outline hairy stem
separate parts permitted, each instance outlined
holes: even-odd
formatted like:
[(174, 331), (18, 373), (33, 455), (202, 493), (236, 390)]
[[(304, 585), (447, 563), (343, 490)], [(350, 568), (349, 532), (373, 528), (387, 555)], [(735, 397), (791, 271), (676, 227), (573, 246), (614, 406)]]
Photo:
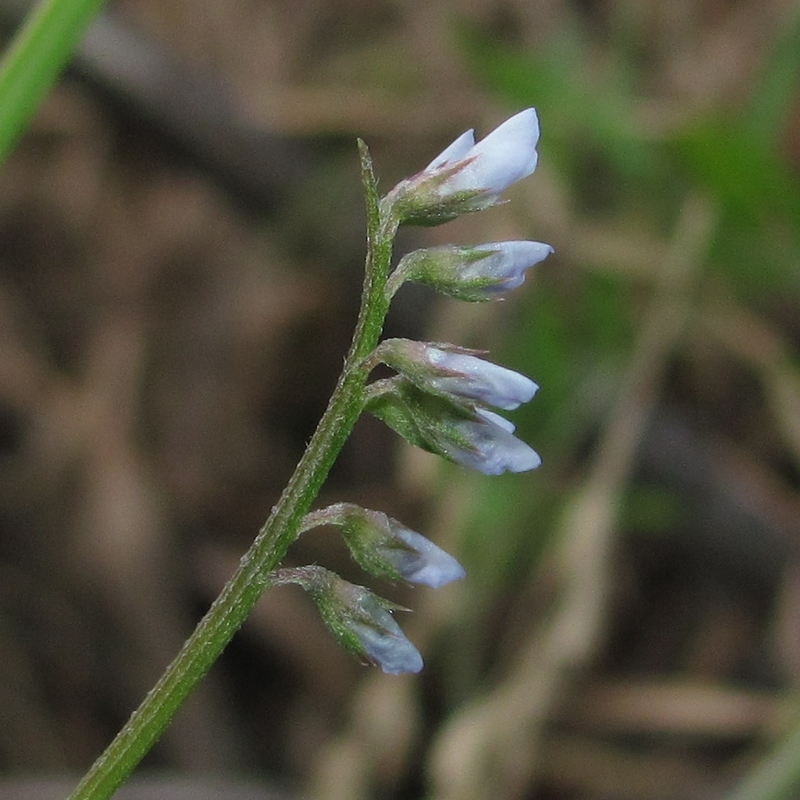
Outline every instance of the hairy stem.
[(342, 372), (320, 423), (286, 488), (235, 573), (166, 671), (108, 748), (95, 763), (71, 796), (71, 800), (102, 800), (110, 796), (126, 779), (163, 732), (179, 707), (210, 668), (243, 622), (270, 582), (269, 574), (278, 567), (291, 543), (296, 539), (301, 520), (312, 504), (364, 406), (365, 387), (370, 371), (367, 358), (378, 343), (388, 307), (385, 290), (396, 226), (390, 212), (381, 212), (369, 155), (365, 145), (359, 141), (362, 169), (367, 205), (368, 235), (365, 277), (360, 311), (352, 343)]

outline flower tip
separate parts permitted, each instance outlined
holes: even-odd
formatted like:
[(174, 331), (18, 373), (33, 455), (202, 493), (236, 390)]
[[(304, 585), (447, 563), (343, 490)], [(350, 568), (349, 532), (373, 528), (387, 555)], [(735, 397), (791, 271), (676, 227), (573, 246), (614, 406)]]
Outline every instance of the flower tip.
[(498, 193), (514, 183), (534, 173), (538, 160), (538, 154), (536, 149), (540, 135), (538, 115), (535, 108), (528, 108), (516, 114), (501, 124), (476, 145), (472, 152), (481, 154), (486, 160), (486, 189)]
[(534, 150), (534, 153), (540, 137), (540, 127), (538, 114), (535, 108), (531, 107), (520, 112), (509, 119), (506, 124), (518, 135), (521, 141), (526, 141), (530, 147)]
[(541, 464), (541, 459), (537, 452), (526, 443), (514, 436), (512, 423), (500, 416), (481, 409), (479, 413), (495, 431), (492, 437), (494, 441), (476, 458), (474, 452), (459, 460), (466, 466), (470, 466), (487, 475), (499, 475), (506, 472), (519, 473), (538, 468)]
[(538, 453), (525, 444), (526, 451), (520, 448), (514, 459), (510, 459), (507, 465), (508, 471), (514, 473), (523, 472), (535, 469), (541, 466), (542, 460)]
[(370, 662), (380, 668), (384, 673), (394, 675), (420, 672), (425, 664), (418, 650), (399, 630), (394, 635), (385, 631), (377, 633), (372, 629), (365, 626), (354, 625), (353, 628), (359, 636), (363, 649), (363, 653)]
[(390, 661), (385, 661), (379, 664), (380, 668), (384, 673), (392, 675), (411, 674), (416, 674), (422, 671), (424, 664), (422, 657), (418, 651), (411, 645), (407, 652), (396, 658)]
[(396, 523), (395, 536), (406, 545), (407, 550), (395, 550), (390, 556), (399, 575), (408, 582), (427, 586), (436, 589), (466, 576), (466, 572), (460, 563), (451, 555), (423, 536)]
[(431, 562), (426, 564), (412, 575), (405, 576), (410, 582), (428, 586), (434, 589), (440, 588), (452, 582), (466, 577), (466, 570), (456, 559), (441, 550), (441, 554), (436, 563)]
[(521, 122), (532, 130), (538, 139), (540, 132), (538, 113), (535, 107), (530, 107), (519, 112), (510, 118), (512, 120), (519, 118)]
[(501, 415), (488, 409), (477, 407), (475, 410), (480, 417), (504, 430), (510, 434), (513, 434), (516, 428), (514, 423)]

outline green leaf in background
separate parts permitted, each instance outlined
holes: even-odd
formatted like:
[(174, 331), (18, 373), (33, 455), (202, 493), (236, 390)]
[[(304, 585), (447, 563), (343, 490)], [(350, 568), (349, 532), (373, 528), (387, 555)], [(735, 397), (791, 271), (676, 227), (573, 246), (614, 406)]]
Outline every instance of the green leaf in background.
[(692, 177), (720, 201), (724, 208), (738, 219), (751, 224), (767, 224), (776, 220), (791, 224), (796, 229), (800, 229), (800, 184), (790, 172), (774, 148), (732, 120), (701, 121), (676, 136), (672, 143), (674, 151)]
[(458, 39), (471, 68), (488, 88), (513, 106), (537, 105), (547, 123), (548, 157), (571, 184), (572, 195), (590, 203), (587, 214), (649, 216), (657, 228), (671, 229), (680, 200), (687, 192), (701, 188), (724, 213), (712, 259), (738, 293), (773, 292), (799, 288), (795, 258), (800, 246), (800, 182), (781, 151), (781, 143), (800, 80), (800, 11), (767, 58), (759, 82), (751, 89), (749, 106), (720, 114), (719, 109), (690, 118), (670, 118), (667, 111), (657, 129), (646, 130), (642, 122), (643, 96), (630, 76), (642, 74), (634, 44), (616, 50), (616, 60), (593, 65), (590, 60), (595, 48), (579, 26), (534, 52), (501, 44), (482, 31), (462, 26)]
[(546, 50), (535, 53), (511, 49), (487, 36), (484, 32), (462, 27), (459, 41), (470, 67), (487, 87), (514, 107), (536, 106), (546, 123), (544, 129), (550, 156), (570, 171), (585, 164), (586, 153), (596, 150), (624, 175), (632, 178), (658, 170), (657, 155), (648, 141), (641, 136), (636, 119), (638, 97), (628, 77), (632, 72), (620, 64), (605, 63), (602, 76), (589, 77), (585, 55), (588, 49), (577, 32), (549, 44)]
[(745, 115), (743, 127), (752, 139), (759, 141), (768, 148), (778, 146), (781, 134), (786, 129), (790, 114), (795, 106), (800, 80), (800, 9), (794, 11), (794, 18), (790, 24), (786, 26), (783, 37), (776, 42), (769, 55), (760, 81), (752, 94), (750, 107)]
[(0, 64), (0, 164), (4, 161), (12, 147), (24, 131), (39, 105), (65, 66), (88, 26), (103, 4), (105, 0), (43, 0), (30, 15), (5, 53)]

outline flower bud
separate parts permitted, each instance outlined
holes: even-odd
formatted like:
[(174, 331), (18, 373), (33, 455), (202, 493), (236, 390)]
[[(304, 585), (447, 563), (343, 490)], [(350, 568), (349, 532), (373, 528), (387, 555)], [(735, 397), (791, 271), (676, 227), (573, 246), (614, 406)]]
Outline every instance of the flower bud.
[(437, 588), (465, 576), (465, 571), (458, 561), (426, 538), (394, 519), (381, 512), (364, 509), (354, 504), (340, 503), (306, 515), (302, 525), (303, 530), (327, 523), (340, 530), (355, 560), (361, 567), (375, 576), (395, 580), (400, 579)]
[(539, 124), (535, 109), (529, 108), (511, 117), (476, 144), (472, 130), (465, 132), (418, 174), (399, 183), (386, 197), (400, 223), (437, 224), (451, 220), (461, 214), (484, 209), (496, 204), (502, 192), (512, 184), (531, 174), (536, 167)]
[(340, 644), (348, 650), (389, 674), (418, 673), (423, 667), (422, 657), (414, 646), (405, 636), (390, 612), (401, 608), (364, 588), (345, 581), (335, 574), (319, 566), (308, 566), (299, 568), (279, 570), (271, 576), (274, 584), (294, 583), (302, 586), (314, 600), (326, 625)]
[(413, 444), (450, 460), (488, 475), (526, 471), (538, 467), (542, 461), (535, 451), (513, 435), (514, 425), (497, 414), (440, 396), (424, 392), (408, 380), (402, 376), (382, 382), (367, 404), (368, 410)]
[(475, 351), (444, 343), (425, 343), (402, 339), (385, 340), (375, 351), (375, 358), (401, 373), (422, 389), (440, 395), (451, 396), (511, 411), (531, 399), (539, 388), (533, 381), (517, 372), (478, 358)]
[(425, 284), (438, 291), (454, 298), (471, 302), (478, 302), (493, 299), (520, 286), (524, 282), (526, 271), (552, 253), (553, 249), (550, 245), (532, 241), (509, 241), (479, 245), (470, 247), (449, 245), (414, 251), (406, 255), (399, 263), (396, 271), (399, 278)]

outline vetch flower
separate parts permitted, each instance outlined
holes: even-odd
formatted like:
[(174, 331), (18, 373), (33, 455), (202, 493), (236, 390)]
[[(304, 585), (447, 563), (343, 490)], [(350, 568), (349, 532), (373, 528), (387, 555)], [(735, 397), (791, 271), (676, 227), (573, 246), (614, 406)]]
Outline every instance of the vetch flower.
[(466, 573), (457, 560), (420, 534), (408, 528), (398, 521), (379, 511), (368, 510), (352, 503), (339, 503), (306, 515), (301, 526), (302, 531), (326, 523), (340, 530), (354, 558), (361, 567), (375, 576), (396, 580), (400, 579), (437, 588), (464, 577)]
[(399, 376), (372, 384), (372, 395), (367, 404), (368, 410), (413, 444), (450, 460), (488, 475), (497, 475), (506, 472), (521, 472), (536, 468), (541, 464), (541, 459), (533, 449), (513, 435), (514, 425), (504, 418), (485, 409), (442, 396), (425, 392), (405, 377)]
[(506, 410), (512, 410), (532, 399), (538, 388), (532, 380), (514, 371), (479, 358), (475, 351), (444, 343), (427, 343), (401, 339), (384, 340), (375, 351), (374, 357), (406, 376), (420, 388), (440, 395), (453, 396)]
[(401, 259), (392, 278), (393, 287), (406, 280), (422, 283), (448, 296), (471, 302), (478, 302), (494, 299), (524, 283), (526, 271), (543, 260), (554, 251), (550, 245), (533, 241), (506, 241), (479, 245), (470, 247), (449, 245), (413, 251)]
[(417, 649), (406, 637), (392, 615), (391, 610), (397, 607), (389, 603), (363, 587), (350, 584), (340, 579), (342, 585), (338, 588), (341, 594), (346, 594), (349, 602), (348, 612), (345, 624), (347, 631), (357, 642), (356, 648), (350, 645), (350, 649), (363, 656), (367, 661), (380, 668), (384, 673), (395, 675), (420, 672), (424, 666), (422, 657)]
[(538, 159), (536, 148), (540, 134), (538, 116), (534, 108), (528, 108), (509, 118), (478, 143), (474, 143), (474, 131), (470, 130), (457, 139), (427, 166), (425, 172), (453, 171), (448, 177), (446, 187), (450, 192), (469, 191), (479, 191), (497, 196), (509, 186), (533, 173)]
[(314, 600), (327, 627), (343, 647), (389, 674), (417, 673), (423, 668), (423, 661), (419, 652), (406, 637), (390, 612), (400, 607), (376, 595), (364, 587), (351, 584), (328, 570), (315, 565), (291, 569), (279, 570), (271, 575), (273, 585), (294, 583), (303, 587)]
[(484, 409), (476, 409), (476, 420), (464, 420), (458, 424), (457, 431), (465, 441), (466, 445), (457, 440), (445, 442), (443, 446), (445, 456), (462, 465), (474, 469), (487, 475), (497, 475), (507, 472), (517, 473), (531, 470), (541, 466), (541, 458), (531, 447), (514, 436), (514, 425), (510, 421), (499, 415)]
[(400, 223), (437, 224), (450, 220), (463, 213), (481, 210), (496, 204), (504, 189), (534, 172), (538, 157), (536, 150), (540, 131), (537, 113), (532, 107), (511, 117), (480, 141), (475, 144), (473, 131), (466, 131), (418, 174), (399, 183), (385, 198)]

